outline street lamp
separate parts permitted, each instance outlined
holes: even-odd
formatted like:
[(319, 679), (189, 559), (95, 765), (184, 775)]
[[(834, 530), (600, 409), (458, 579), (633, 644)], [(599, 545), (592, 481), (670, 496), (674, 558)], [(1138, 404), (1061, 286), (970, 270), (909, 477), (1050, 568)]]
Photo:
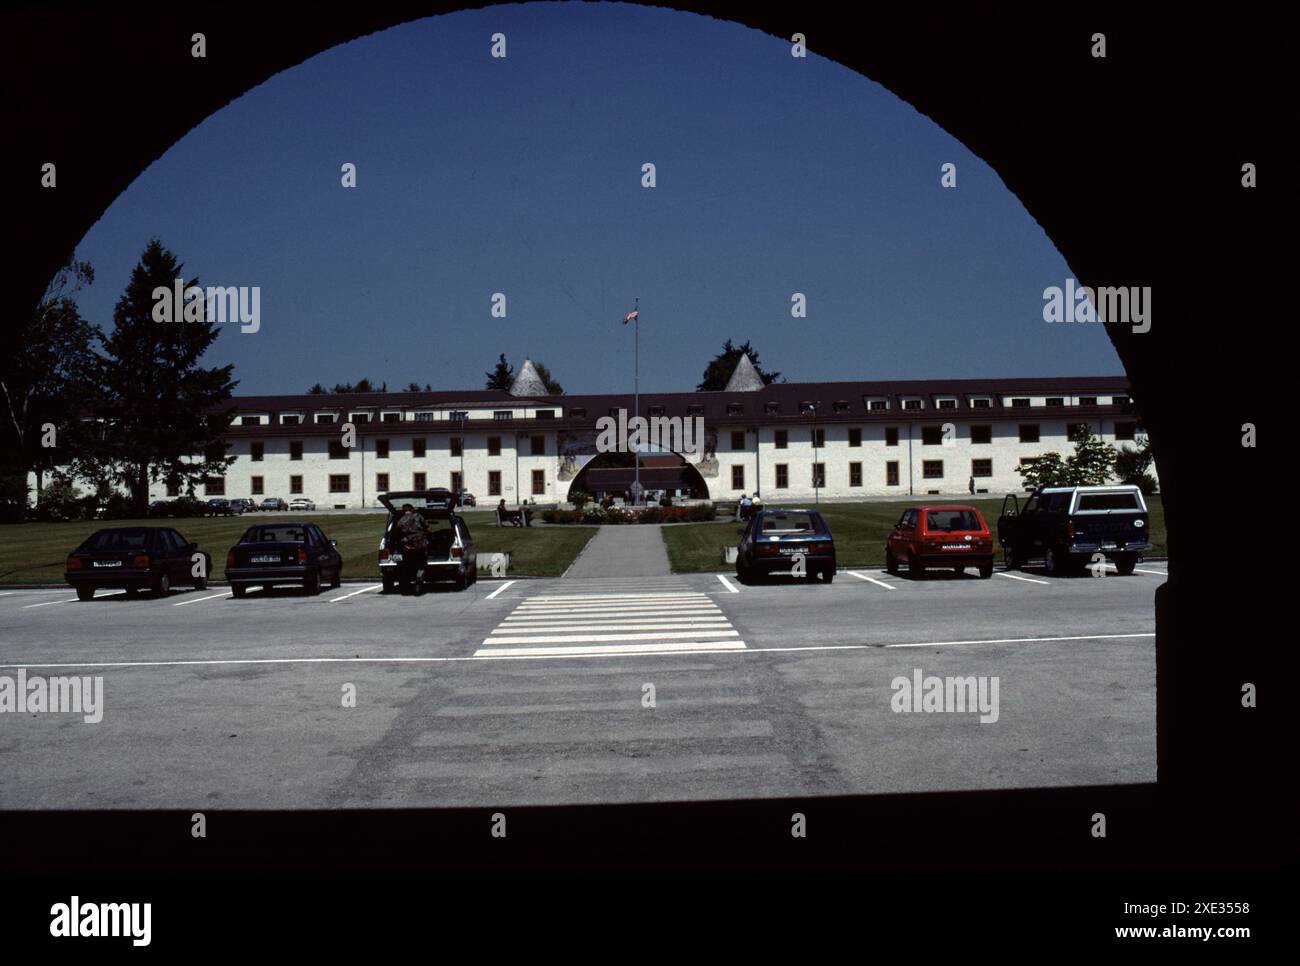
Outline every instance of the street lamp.
[(815, 504), (819, 505), (820, 472), (818, 467), (822, 465), (819, 460), (819, 452), (820, 448), (818, 440), (817, 416), (820, 405), (820, 400), (813, 402), (813, 437), (812, 441), (814, 450), (813, 459), (813, 472), (815, 495)]

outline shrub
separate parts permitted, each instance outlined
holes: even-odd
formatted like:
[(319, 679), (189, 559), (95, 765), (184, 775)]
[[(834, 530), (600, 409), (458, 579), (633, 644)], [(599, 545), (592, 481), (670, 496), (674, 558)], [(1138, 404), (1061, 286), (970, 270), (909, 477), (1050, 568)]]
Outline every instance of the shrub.
[(82, 509), (77, 488), (67, 481), (56, 477), (44, 486), (39, 496), (35, 512), (36, 519), (44, 521), (62, 521), (80, 518)]
[(592, 498), (590, 494), (581, 490), (571, 490), (569, 494), (569, 500), (574, 506), (576, 510), (581, 511), (586, 504), (591, 502)]
[(659, 501), (659, 506), (667, 508), (668, 507), (672, 507), (672, 498), (666, 495), (661, 497)]
[(716, 517), (716, 511), (714, 507), (711, 503), (703, 503), (693, 505), (687, 509), (687, 520), (695, 522), (713, 521)]
[(637, 522), (641, 523), (652, 524), (661, 522), (662, 516), (662, 512), (659, 507), (647, 506), (640, 511), (638, 515)]

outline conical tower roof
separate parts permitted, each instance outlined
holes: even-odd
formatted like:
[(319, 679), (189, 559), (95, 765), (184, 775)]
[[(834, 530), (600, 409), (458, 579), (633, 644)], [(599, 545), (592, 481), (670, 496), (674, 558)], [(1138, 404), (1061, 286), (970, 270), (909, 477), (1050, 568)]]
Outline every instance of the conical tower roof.
[(546, 395), (548, 390), (531, 359), (526, 359), (513, 380), (509, 391), (512, 396), (525, 396)]
[(736, 366), (724, 390), (728, 392), (740, 392), (762, 390), (765, 385), (763, 379), (754, 366), (747, 353), (742, 353)]

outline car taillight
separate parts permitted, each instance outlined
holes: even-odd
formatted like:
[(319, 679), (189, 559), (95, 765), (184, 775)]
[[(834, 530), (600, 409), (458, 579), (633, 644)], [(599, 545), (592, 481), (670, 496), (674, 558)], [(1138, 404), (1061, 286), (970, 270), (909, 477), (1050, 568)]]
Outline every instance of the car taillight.
[(386, 561), (390, 558), (390, 554), (388, 548), (382, 548), (379, 550), (379, 554), (378, 558), (380, 562)]
[(235, 567), (235, 553), (232, 548), (227, 554), (226, 563), (226, 568)]
[(779, 545), (773, 541), (773, 543), (761, 544), (757, 545), (757, 553), (761, 556), (771, 556), (779, 554)]
[(296, 552), (296, 556), (298, 563), (306, 563), (307, 559), (307, 554), (304, 548), (299, 547)]
[(1066, 535), (1069, 537), (1074, 537), (1076, 534), (1075, 522), (1071, 521), (1067, 523), (1067, 528)]
[(460, 558), (463, 554), (463, 548), (458, 546), (454, 546), (451, 550), (451, 556), (455, 558)]
[(67, 560), (66, 570), (82, 569), (82, 562), (80, 558), (71, 555)]
[(136, 555), (132, 561), (132, 567), (136, 569), (148, 569), (150, 565), (150, 559), (148, 555)]
[(829, 553), (832, 548), (832, 544), (825, 542), (816, 542), (810, 545), (810, 552), (817, 554)]

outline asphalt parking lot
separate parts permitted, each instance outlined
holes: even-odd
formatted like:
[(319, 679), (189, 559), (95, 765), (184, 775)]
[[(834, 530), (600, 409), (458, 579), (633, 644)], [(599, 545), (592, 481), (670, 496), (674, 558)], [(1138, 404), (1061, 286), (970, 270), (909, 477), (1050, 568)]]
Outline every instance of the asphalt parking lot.
[[(163, 600), (107, 592), (81, 603), (67, 590), (0, 590), (0, 674), (102, 676), (103, 718), (93, 725), (72, 713), (0, 713), (0, 808), (282, 808), (586, 803), (1025, 787), (1155, 780), (1154, 590), (1164, 579), (1165, 563), (1148, 563), (1130, 577), (1048, 577), (1038, 570), (916, 579), (875, 570), (842, 570), (831, 586), (789, 577), (743, 586), (730, 573), (634, 578), (482, 580), (465, 592), (435, 591), (418, 598), (381, 594), (377, 583), (349, 583), (311, 598), (289, 588), (232, 599), (227, 588), (175, 592)], [(902, 709), (931, 677), (978, 679), (996, 711)]]

